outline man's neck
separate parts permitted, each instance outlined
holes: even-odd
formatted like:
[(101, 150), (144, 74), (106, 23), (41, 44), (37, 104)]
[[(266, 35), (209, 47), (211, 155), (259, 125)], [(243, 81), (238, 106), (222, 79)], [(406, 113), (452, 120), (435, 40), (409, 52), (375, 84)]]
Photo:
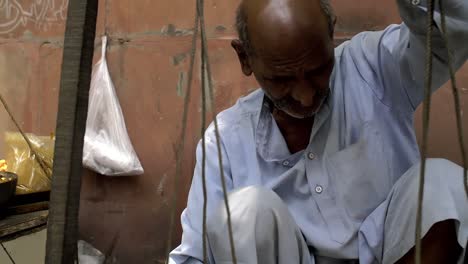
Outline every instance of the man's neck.
[(299, 119), (292, 117), (284, 112), (273, 107), (272, 115), (276, 122), (288, 146), (289, 150), (292, 154), (303, 150), (308, 147), (310, 136), (314, 122), (314, 117), (303, 119)]

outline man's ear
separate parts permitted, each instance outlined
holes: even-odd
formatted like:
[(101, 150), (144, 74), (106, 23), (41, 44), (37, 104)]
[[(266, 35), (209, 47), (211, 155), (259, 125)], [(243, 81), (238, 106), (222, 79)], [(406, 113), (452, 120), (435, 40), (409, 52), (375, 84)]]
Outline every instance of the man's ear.
[(231, 45), (237, 53), (239, 61), (241, 65), (242, 71), (246, 76), (250, 76), (253, 72), (250, 64), (249, 57), (241, 41), (237, 39), (233, 40), (232, 39)]
[(334, 33), (337, 21), (337, 16), (334, 16), (333, 19), (332, 28), (330, 34), (333, 41), (334, 38)]

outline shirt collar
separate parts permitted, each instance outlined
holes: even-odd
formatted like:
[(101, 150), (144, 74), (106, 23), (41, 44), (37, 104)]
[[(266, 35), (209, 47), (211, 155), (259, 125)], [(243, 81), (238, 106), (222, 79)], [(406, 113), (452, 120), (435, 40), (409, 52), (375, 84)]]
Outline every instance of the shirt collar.
[[(286, 143), (271, 113), (272, 107), (274, 107), (271, 101), (270, 101), (263, 92), (263, 97), (258, 117), (256, 130), (255, 131), (255, 139), (257, 152), (265, 161), (274, 162), (281, 162), (287, 159), (291, 161), (301, 158), (302, 151), (294, 154), (290, 153)], [(310, 138), (310, 142), (312, 141), (318, 131), (330, 115), (331, 102), (330, 98), (332, 94), (330, 91), (330, 94), (325, 101), (317, 114), (316, 113), (314, 124)]]

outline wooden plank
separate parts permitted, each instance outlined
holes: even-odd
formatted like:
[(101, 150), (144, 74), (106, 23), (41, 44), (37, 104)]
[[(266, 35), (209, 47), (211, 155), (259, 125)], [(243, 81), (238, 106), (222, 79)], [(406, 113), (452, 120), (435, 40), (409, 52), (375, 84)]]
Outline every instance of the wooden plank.
[(82, 153), (87, 111), (88, 97), (91, 75), (97, 12), (98, 4), (97, 0), (70, 0), (69, 2), (64, 44), (57, 123), (54, 162), (50, 203), (50, 211), (48, 227), (46, 250), (46, 263), (50, 264), (69, 263), (74, 263), (77, 257), (78, 216), (82, 166)]
[(0, 238), (0, 243), (2, 243), (17, 239), (18, 238), (32, 234), (39, 232), (47, 228), (47, 220), (45, 220), (45, 222), (41, 224), (36, 225), (31, 228), (25, 229), (20, 231), (16, 233), (12, 233), (12, 234), (1, 237)]
[(24, 214), (18, 215), (13, 215), (0, 220), (0, 240), (3, 240), (4, 237), (27, 230), (29, 230), (41, 226), (45, 225), (47, 221), (48, 211), (44, 210), (45, 211), (41, 211)]

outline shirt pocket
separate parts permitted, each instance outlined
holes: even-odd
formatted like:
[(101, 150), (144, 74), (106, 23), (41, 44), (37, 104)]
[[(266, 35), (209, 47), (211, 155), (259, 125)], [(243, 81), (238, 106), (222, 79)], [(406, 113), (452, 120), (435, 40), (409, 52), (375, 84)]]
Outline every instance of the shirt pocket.
[(391, 187), (391, 183), (389, 161), (386, 155), (386, 150), (390, 149), (390, 146), (386, 146), (383, 138), (378, 129), (371, 123), (366, 123), (361, 127), (360, 135), (357, 141), (341, 150), (328, 156), (325, 163), (327, 168), (332, 188), (334, 189), (334, 195), (345, 225), (350, 231), (351, 236), (357, 229), (365, 218), (380, 204), (385, 200)]

